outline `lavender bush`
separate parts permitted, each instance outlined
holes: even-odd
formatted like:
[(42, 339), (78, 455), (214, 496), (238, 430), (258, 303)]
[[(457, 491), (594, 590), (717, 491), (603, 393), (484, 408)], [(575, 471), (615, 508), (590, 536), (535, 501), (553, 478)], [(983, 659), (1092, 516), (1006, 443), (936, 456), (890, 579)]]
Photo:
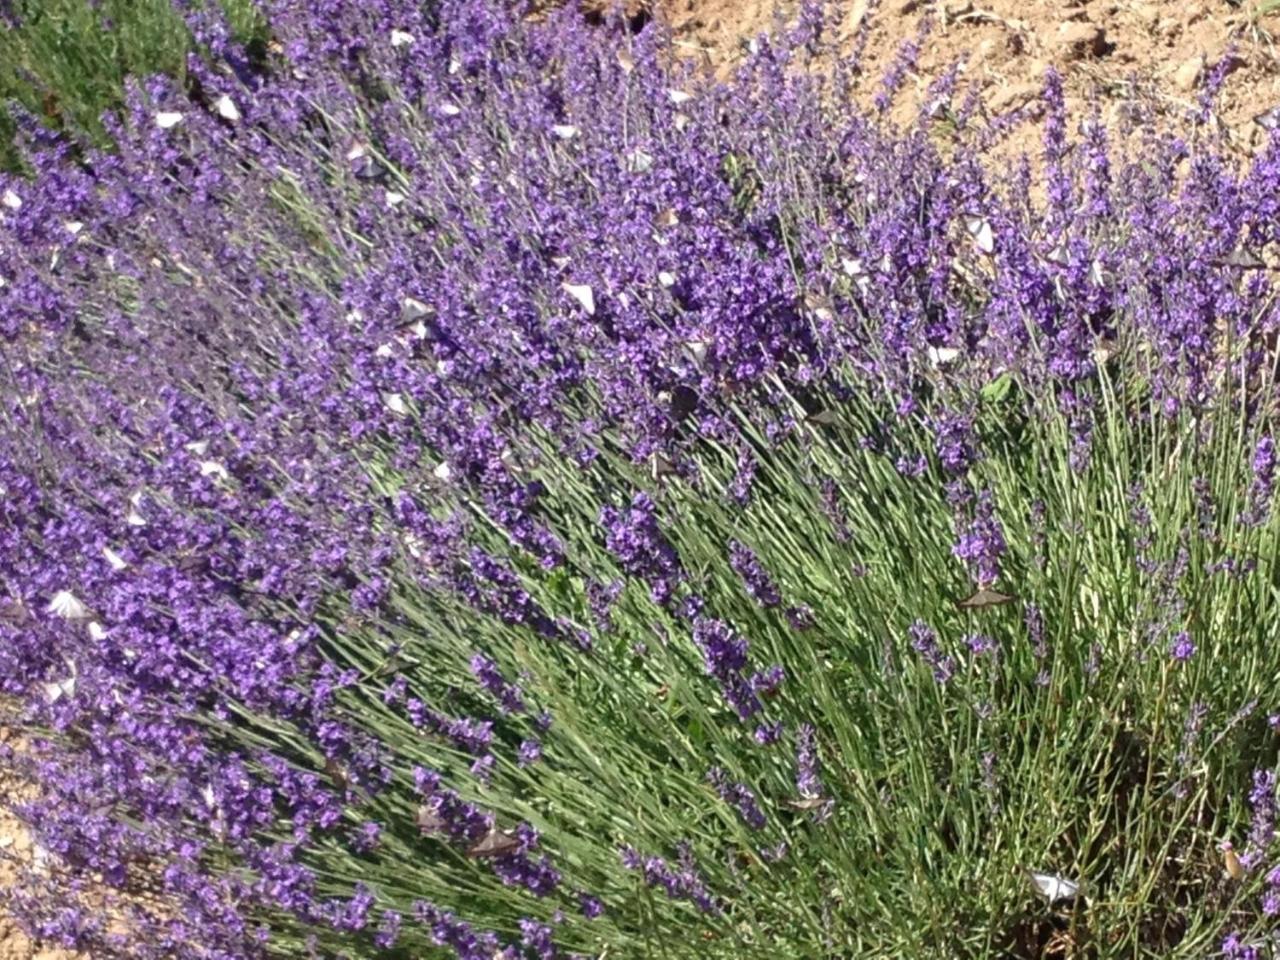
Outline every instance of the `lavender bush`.
[[(0, 613), (0, 686), (27, 741), (4, 761), (33, 791), (10, 802), (38, 838), (39, 854), (4, 904), (41, 937), (105, 957), (1035, 956), (1262, 955), (1280, 899), (1276, 842), (1277, 523), (1273, 515), (1275, 246), (1280, 228), (1280, 136), (1241, 170), (1205, 122), (1176, 137), (1136, 105), (1121, 129), (1066, 116), (1058, 77), (1045, 78), (1043, 156), (1007, 164), (988, 153), (1025, 115), (989, 116), (946, 75), (907, 131), (851, 106), (858, 62), (833, 58), (821, 8), (808, 5), (790, 35), (761, 39), (734, 80), (714, 86), (671, 59), (660, 25), (588, 24), (568, 9), (534, 23), (488, 0), (343, 3), (264, 2), (275, 37), (267, 73), (253, 71), (214, 13), (180, 5), (203, 52), (189, 59), (190, 90), (156, 78), (132, 87), (106, 153), (21, 121), (35, 178), (0, 181), (4, 609)], [(892, 99), (911, 50), (876, 92)]]

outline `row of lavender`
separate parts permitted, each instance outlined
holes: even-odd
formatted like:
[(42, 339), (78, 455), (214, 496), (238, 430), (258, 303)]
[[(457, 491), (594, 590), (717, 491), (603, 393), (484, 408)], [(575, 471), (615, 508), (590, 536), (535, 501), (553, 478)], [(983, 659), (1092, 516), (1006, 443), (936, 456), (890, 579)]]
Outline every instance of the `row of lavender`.
[[(857, 56), (827, 75), (804, 69), (830, 42), (814, 5), (784, 42), (759, 41), (737, 79), (713, 87), (672, 61), (659, 30), (587, 25), (570, 9), (537, 24), (489, 2), (280, 3), (265, 4), (276, 38), (266, 72), (252, 66), (209, 11), (185, 11), (202, 48), (186, 92), (158, 78), (131, 91), (109, 155), (53, 138), (27, 123), (34, 177), (0, 182), (1, 535), (0, 689), (19, 706), (26, 747), (5, 757), (36, 789), (18, 808), (45, 850), (7, 905), (43, 936), (109, 956), (234, 957), (450, 949), (459, 956), (768, 955), (923, 949), (1016, 929), (1017, 893), (993, 880), (947, 920), (914, 899), (969, 896), (960, 877), (1000, 874), (998, 849), (1092, 867), (1114, 835), (1075, 835), (1077, 810), (1025, 831), (1036, 792), (1063, 783), (1142, 827), (1126, 855), (1163, 877), (1153, 825), (1208, 831), (1233, 817), (1255, 819), (1242, 867), (1265, 886), (1275, 778), (1262, 772), (1242, 808), (1240, 774), (1271, 759), (1261, 690), (1277, 673), (1265, 623), (1276, 541), (1270, 520), (1274, 244), (1280, 239), (1280, 138), (1240, 170), (1206, 124), (1189, 141), (1161, 133), (1139, 105), (1111, 132), (1091, 114), (1069, 138), (1059, 79), (1046, 79), (1044, 156), (991, 169), (982, 158), (1023, 115), (992, 118), (946, 74), (906, 132), (850, 106)], [(1062, 761), (1126, 728), (1146, 738), (1144, 791), (1182, 806), (1127, 806), (1129, 785)], [(1202, 937), (1273, 912), (1201, 878)], [(945, 599), (997, 586), (980, 631)], [(886, 107), (910, 65), (909, 48), (878, 90)], [(968, 848), (970, 827), (997, 837), (990, 851)], [(1097, 712), (1077, 742), (1062, 719)], [(1149, 895), (1181, 904), (1181, 877)]]

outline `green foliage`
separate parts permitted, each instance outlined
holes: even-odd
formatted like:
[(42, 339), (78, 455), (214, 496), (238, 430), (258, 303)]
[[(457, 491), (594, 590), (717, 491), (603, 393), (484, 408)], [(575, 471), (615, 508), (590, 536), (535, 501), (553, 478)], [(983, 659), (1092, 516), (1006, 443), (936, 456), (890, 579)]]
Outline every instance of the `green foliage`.
[[(889, 411), (846, 402), (832, 421), (778, 444), (753, 434), (762, 459), (749, 505), (729, 501), (736, 457), (709, 440), (698, 449), (698, 483), (653, 477), (604, 437), (595, 466), (578, 471), (551, 445), (520, 451), (530, 478), (546, 485), (545, 514), (566, 549), (567, 565), (548, 574), (512, 546), (500, 526), (463, 495), (441, 489), (435, 509), (470, 514), (476, 547), (512, 561), (525, 591), (562, 624), (590, 626), (587, 582), (626, 579), (600, 542), (599, 509), (647, 489), (707, 611), (749, 638), (752, 664), (786, 663), (789, 675), (768, 713), (788, 730), (781, 744), (763, 748), (727, 706), (682, 621), (630, 579), (613, 612), (614, 626), (585, 657), (569, 641), (540, 639), (418, 584), (409, 554), (378, 635), (344, 630), (336, 611), (327, 649), (362, 678), (340, 692), (352, 715), (396, 750), (397, 783), (360, 813), (387, 828), (380, 853), (359, 858), (337, 843), (315, 865), (337, 895), (359, 879), (402, 908), (423, 897), (511, 936), (532, 907), (528, 895), (492, 884), (486, 864), (463, 860), (413, 826), (417, 801), (406, 770), (430, 766), (505, 824), (526, 820), (542, 831), (568, 886), (596, 891), (611, 907), (602, 920), (567, 919), (556, 934), (566, 947), (590, 954), (688, 957), (1016, 956), (1028, 937), (1067, 937), (1104, 957), (1133, 956), (1166, 940), (1174, 956), (1201, 956), (1220, 934), (1223, 914), (1251, 892), (1223, 878), (1216, 842), (1245, 833), (1250, 770), (1275, 760), (1264, 714), (1250, 708), (1280, 681), (1276, 649), (1278, 525), (1240, 526), (1249, 469), (1237, 453), (1251, 444), (1225, 415), (1213, 440), (1190, 444), (1197, 423), (1134, 422), (1104, 387), (1095, 399), (1105, 411), (1088, 468), (1070, 467), (1071, 431), (1055, 411), (1041, 411), (1040, 429), (1011, 436), (1005, 401), (1020, 394), (1009, 375), (987, 388), (979, 431), (987, 454), (971, 478), (993, 491), (1009, 547), (999, 585), (1018, 601), (974, 612), (955, 605), (973, 588), (952, 550), (957, 512), (937, 471), (913, 479), (859, 442)], [(425, 703), (451, 702), (460, 715), (493, 713), (466, 667), (474, 651), (486, 650), (555, 723), (542, 735), (527, 716), (500, 716), (495, 727), (497, 766), (489, 783), (467, 772), (473, 757), (415, 729), (382, 695), (398, 674)], [(617, 859), (622, 844), (667, 857), (687, 841), (709, 886), (726, 899), (721, 918), (665, 904)], [(790, 603), (812, 608), (814, 625), (797, 630), (779, 608), (762, 608), (748, 596), (724, 553), (731, 538), (752, 546)], [(836, 808), (826, 823), (786, 807), (796, 797), (793, 732), (804, 722), (817, 726), (824, 785)], [(711, 761), (755, 791), (770, 823), (752, 832), (705, 781)], [(1034, 895), (1021, 867), (1080, 878), (1090, 896), (1074, 910), (1050, 910)], [(919, 619), (932, 626), (956, 673), (941, 684), (911, 646), (908, 628)], [(305, 739), (244, 716), (227, 733), (244, 747)], [(541, 738), (544, 759), (526, 768), (513, 762), (514, 746), (529, 735)], [(1199, 648), (1185, 664), (1169, 657), (1169, 635), (1186, 628)], [(370, 471), (384, 496), (400, 488), (385, 450)], [(895, 442), (930, 447), (925, 414), (896, 433)], [(1027, 603), (1043, 612), (1045, 647), (1037, 651), (1024, 620)], [(820, 492), (824, 479), (836, 484), (842, 518), (835, 524)], [(1245, 578), (1217, 569), (1226, 558), (1258, 564)], [(980, 632), (992, 639), (994, 652), (973, 653), (967, 639)], [(1186, 733), (1197, 703), (1206, 707), (1203, 730)], [(782, 843), (789, 852), (777, 863), (763, 855)], [(300, 766), (321, 771), (320, 757), (298, 757)]]
[[(191, 35), (169, 0), (103, 0), (98, 4), (81, 0), (16, 0), (12, 7), (19, 27), (0, 29), (0, 103), (17, 102), (55, 128), (72, 129), (86, 133), (96, 142), (104, 142), (101, 114), (120, 105), (125, 77), (165, 73), (182, 79), (186, 55), (191, 48)], [(266, 26), (252, 0), (223, 0), (237, 38), (243, 41), (266, 37)], [(13, 122), (6, 109), (0, 112), (0, 169), (18, 169), (17, 155), (12, 148)]]

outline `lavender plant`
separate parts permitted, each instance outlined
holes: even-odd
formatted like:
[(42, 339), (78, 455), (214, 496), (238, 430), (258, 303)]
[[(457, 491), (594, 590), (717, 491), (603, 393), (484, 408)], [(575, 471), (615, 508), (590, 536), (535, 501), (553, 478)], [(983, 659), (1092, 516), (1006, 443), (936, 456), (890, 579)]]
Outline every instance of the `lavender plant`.
[[(22, 121), (34, 178), (0, 181), (3, 574), (0, 683), (27, 743), (4, 761), (33, 791), (11, 801), (43, 851), (4, 903), (41, 937), (108, 957), (1039, 956), (1068, 942), (1097, 956), (1247, 954), (1270, 936), (1275, 904), (1276, 521), (1273, 516), (1274, 277), (1280, 138), (1239, 171), (1208, 129), (1177, 138), (1143, 115), (1110, 132), (1089, 117), (1072, 136), (1057, 77), (1046, 78), (1043, 172), (994, 166), (983, 151), (1009, 122), (949, 92), (905, 132), (826, 94), (858, 81), (856, 61), (810, 71), (833, 42), (815, 5), (788, 36), (763, 39), (731, 82), (710, 84), (671, 56), (660, 26), (589, 25), (568, 9), (537, 22), (490, 2), (321, 4), (274, 0), (261, 9), (276, 38), (267, 73), (249, 72), (225, 22), (190, 9), (198, 99), (161, 77), (132, 85), (107, 153)], [(1084, 893), (1046, 904), (1019, 868), (1056, 874)], [(1239, 844), (1238, 870), (1222, 873), (1222, 841)], [(891, 98), (915, 48), (877, 92)]]

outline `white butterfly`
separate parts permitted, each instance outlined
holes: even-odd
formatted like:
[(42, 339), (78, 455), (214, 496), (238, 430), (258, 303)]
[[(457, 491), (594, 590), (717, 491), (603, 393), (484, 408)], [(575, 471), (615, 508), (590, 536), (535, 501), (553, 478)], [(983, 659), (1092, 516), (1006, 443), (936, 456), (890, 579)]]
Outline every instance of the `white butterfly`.
[(128, 565), (121, 555), (108, 546), (102, 547), (102, 554), (113, 570), (118, 571), (125, 569)]
[(47, 701), (52, 704), (64, 697), (70, 697), (74, 695), (76, 688), (77, 672), (75, 662), (68, 659), (66, 662), (70, 671), (70, 676), (62, 680), (44, 683), (43, 686)]
[(650, 170), (654, 164), (654, 160), (653, 156), (641, 150), (637, 149), (626, 155), (627, 163), (626, 167), (629, 173), (644, 173)]
[(161, 129), (170, 129), (183, 121), (183, 114), (175, 112), (165, 111), (161, 111), (156, 114), (154, 118), (156, 125)]
[(395, 29), (390, 32), (390, 42), (392, 47), (397, 47), (406, 46), (414, 43), (415, 39), (413, 35), (407, 32)]
[(385, 406), (392, 412), (398, 415), (406, 415), (408, 412), (408, 408), (402, 395), (394, 392), (384, 393), (382, 398)]
[(412, 297), (406, 296), (403, 300), (400, 321), (403, 324), (418, 320), (430, 313), (430, 309), (424, 302)]
[(927, 352), (930, 362), (934, 367), (941, 367), (949, 364), (955, 361), (960, 355), (959, 349), (948, 347), (937, 347), (930, 345)]
[(57, 592), (49, 602), (47, 610), (55, 615), (67, 620), (74, 620), (85, 619), (89, 613), (86, 606), (68, 590), (63, 590)]
[(1058, 265), (1065, 266), (1069, 265), (1070, 260), (1068, 251), (1064, 242), (1060, 242), (1046, 255), (1046, 259)]
[(594, 293), (589, 285), (564, 282), (561, 287), (565, 292), (582, 306), (589, 316), (594, 315), (595, 309)]
[(126, 522), (129, 526), (138, 527), (147, 526), (147, 520), (139, 511), (143, 499), (143, 495), (140, 491), (130, 495), (130, 509), (126, 517)]
[(668, 98), (673, 105), (682, 105), (692, 100), (694, 96), (682, 90), (674, 89), (668, 90)]
[(224, 94), (216, 101), (216, 108), (219, 115), (224, 119), (233, 123), (238, 122), (241, 118), (241, 114), (237, 105), (228, 95)]
[(558, 138), (568, 140), (576, 136), (579, 132), (577, 127), (573, 125), (563, 124), (559, 124), (552, 127), (552, 131)]
[(1027, 869), (1026, 873), (1037, 893), (1045, 897), (1050, 906), (1059, 901), (1071, 900), (1078, 896), (1080, 891), (1079, 883), (1057, 875), (1044, 873)]
[(447, 482), (452, 477), (453, 473), (451, 468), (447, 461), (442, 461), (433, 469), (432, 473), (435, 478), (443, 482)]
[(700, 365), (704, 363), (706, 359), (708, 350), (708, 343), (698, 340), (690, 340), (684, 342), (684, 348), (688, 354), (696, 363)]
[(23, 203), (20, 197), (11, 189), (7, 189), (0, 198), (0, 202), (10, 209), (15, 211), (21, 208)]
[(994, 235), (992, 227), (986, 219), (981, 217), (971, 216), (966, 219), (966, 228), (980, 251), (985, 254), (991, 254), (994, 250)]

